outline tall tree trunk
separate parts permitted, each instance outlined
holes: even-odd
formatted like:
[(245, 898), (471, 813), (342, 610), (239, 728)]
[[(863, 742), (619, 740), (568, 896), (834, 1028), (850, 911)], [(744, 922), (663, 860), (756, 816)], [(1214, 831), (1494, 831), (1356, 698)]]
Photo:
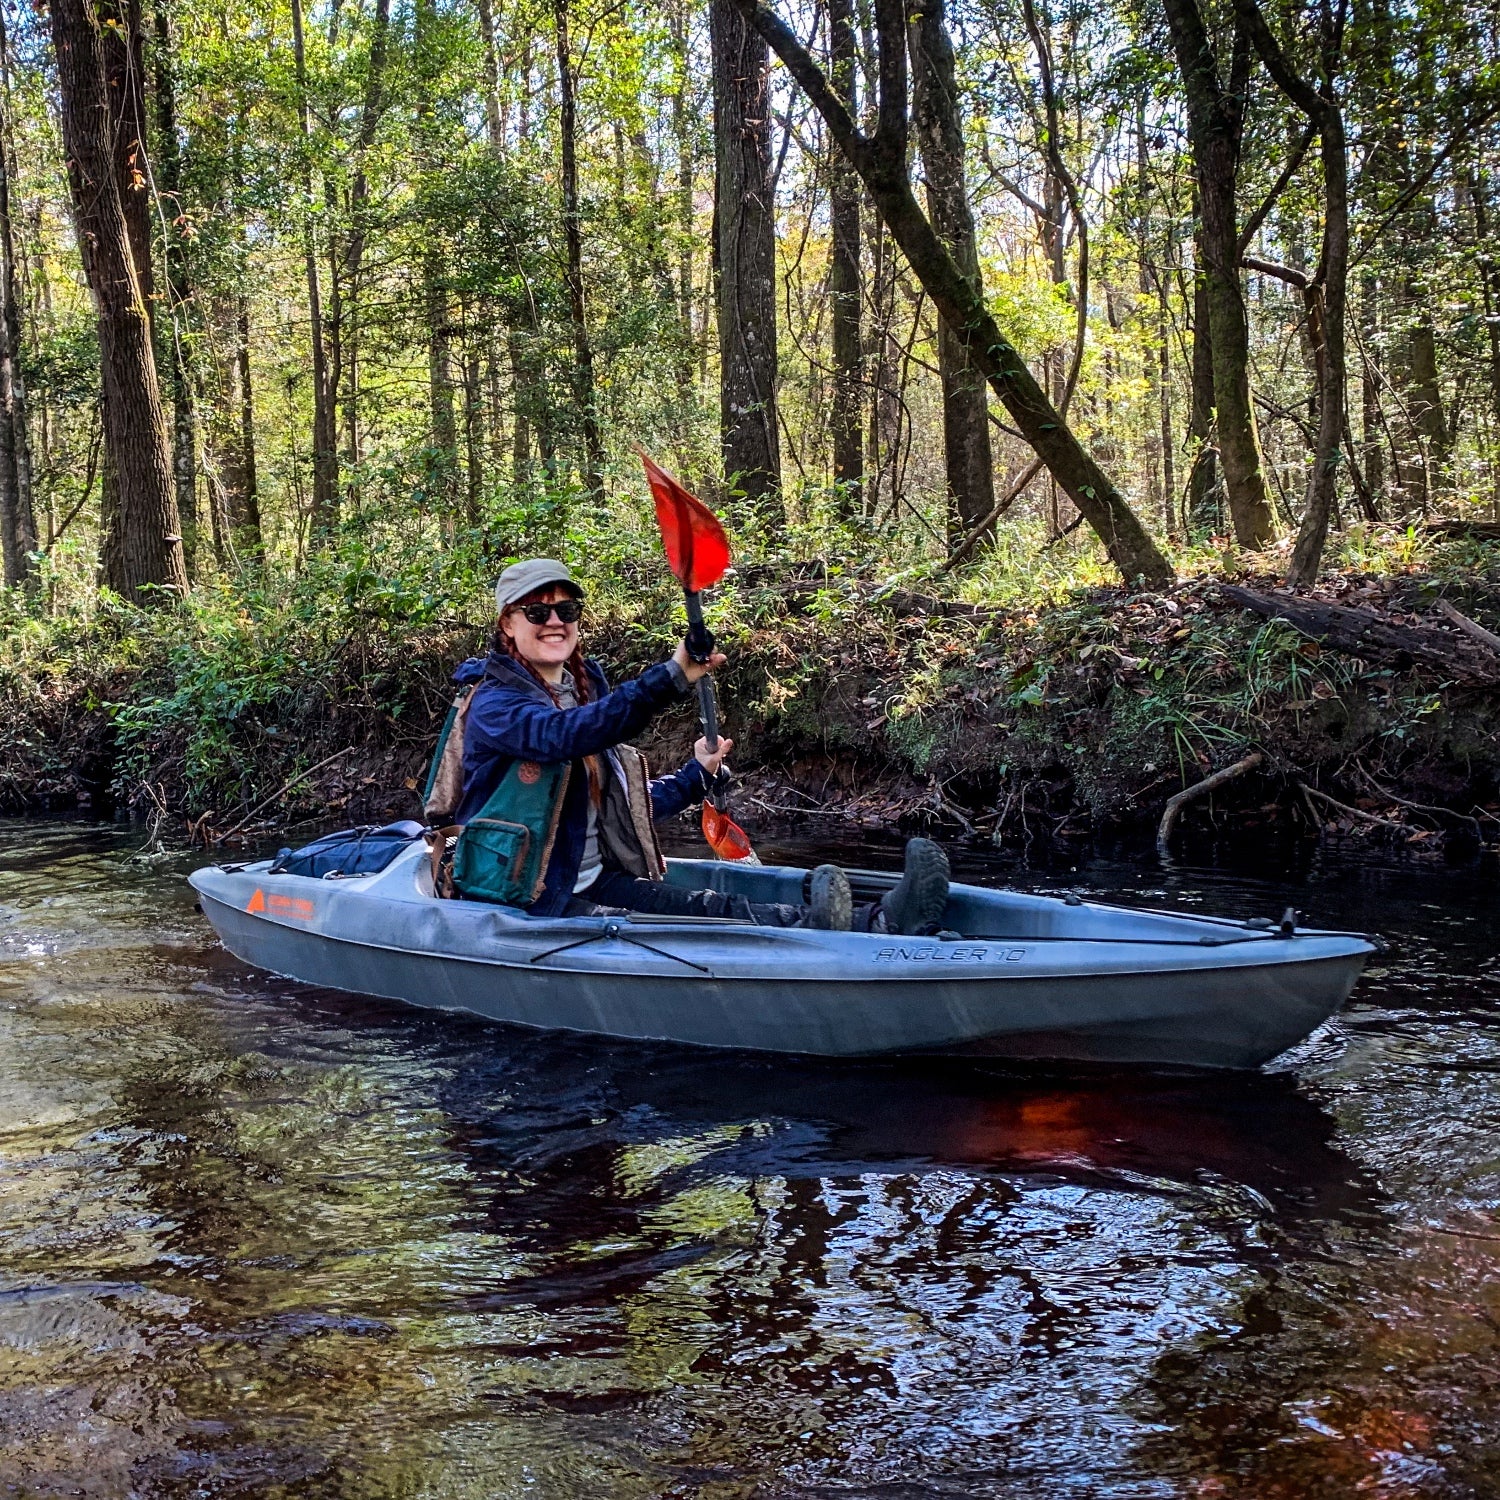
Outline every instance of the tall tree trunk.
[(311, 540), (331, 530), (338, 520), (338, 464), (336, 422), (331, 391), (323, 315), (319, 260), (313, 221), (314, 210), (311, 119), (306, 64), (302, 0), (291, 0), (295, 68), (301, 137), (305, 155), (303, 188), (306, 217), (303, 248), (309, 312), (314, 417), (313, 424), (313, 491), (309, 522)]
[(710, 0), (710, 28), (714, 86), (716, 248), (722, 449), (725, 484), (743, 495), (772, 528), (784, 522), (777, 408), (777, 347), (775, 229), (771, 158), (771, 106), (768, 48), (732, 0)]
[(1408, 299), (1417, 308), (1408, 335), (1408, 411), (1422, 443), (1424, 456), (1421, 512), (1425, 515), (1441, 490), (1448, 485), (1452, 444), (1441, 393), (1434, 325), (1428, 309), (1429, 294), (1421, 282), (1413, 282)]
[(501, 369), (498, 317), (493, 300), (484, 298), (481, 315), (484, 329), (484, 391), (490, 462), (497, 474), (503, 472), (507, 456), (507, 443), (503, 420), (505, 407)]
[(517, 490), (524, 489), (531, 477), (531, 411), (529, 397), (536, 378), (534, 371), (529, 368), (525, 334), (513, 326), (507, 332), (507, 351), (510, 363), (514, 410), (512, 434), (512, 483)]
[[(97, 7), (88, 0), (55, 0), (50, 9), (65, 144), (81, 249), (98, 314), (107, 492), (111, 490), (103, 555), (103, 582), (127, 599), (141, 603), (159, 601), (162, 589), (182, 594), (187, 586), (165, 421), (157, 378), (143, 271), (138, 262), (125, 200), (136, 188), (135, 175), (144, 165), (143, 131), (144, 95), (138, 61), (141, 54), (139, 5)], [(119, 143), (135, 130), (133, 143)], [(124, 164), (133, 175), (121, 179)]]
[(492, 0), (476, 0), (484, 58), (484, 84), (483, 91), (487, 134), (491, 151), (498, 158), (504, 155), (504, 131), (499, 90), (501, 78)]
[(1173, 429), (1171, 351), (1172, 324), (1164, 275), (1156, 278), (1158, 361), (1157, 381), (1159, 416), (1159, 444), (1162, 466), (1164, 512), (1169, 536), (1176, 538), (1181, 534), (1181, 517), (1178, 509)]
[[(556, 477), (556, 428), (553, 403), (548, 384), (548, 350), (534, 293), (523, 261), (517, 257), (519, 291), (510, 308), (507, 335), (507, 353), (511, 371), (515, 416), (512, 434), (512, 479), (518, 491), (531, 482), (533, 438), (549, 482)], [(524, 156), (529, 146), (532, 123), (529, 102), (531, 67), (531, 41), (529, 35), (523, 41), (522, 74), (525, 83), (518, 123), (519, 147)]]
[(584, 487), (595, 500), (603, 500), (605, 456), (599, 416), (592, 346), (588, 331), (582, 260), (582, 231), (577, 162), (576, 79), (571, 49), (567, 0), (553, 0), (559, 84), (561, 151), (561, 189), (566, 251), (565, 276), (574, 346), (573, 388), (584, 440)]
[(456, 504), (458, 451), (452, 343), (454, 334), (450, 292), (441, 253), (430, 246), (421, 258), (428, 361), (430, 481), (429, 490), (445, 520), (450, 521)]
[(21, 305), (11, 198), (13, 163), (9, 62), (4, 10), (0, 5), (0, 546), (3, 550), (3, 579), (6, 586), (29, 585), (35, 581), (34, 554), (38, 551), (25, 380), (21, 357), (24, 348)]
[(1317, 578), (1334, 504), (1345, 424), (1345, 325), (1349, 238), (1347, 151), (1342, 112), (1335, 96), (1333, 76), (1340, 36), (1326, 30), (1319, 51), (1326, 72), (1320, 89), (1295, 72), (1266, 22), (1256, 0), (1235, 0), (1237, 15), (1279, 89), (1319, 127), (1324, 184), (1324, 235), (1317, 274), (1302, 281), (1317, 380), (1319, 423), (1305, 509), (1288, 574), (1289, 584), (1305, 588)]
[(1249, 74), (1249, 42), (1237, 26), (1228, 85), (1221, 82), (1217, 61), (1197, 0), (1164, 0), (1186, 99), (1193, 159), (1201, 212), (1201, 238), (1212, 349), (1217, 434), (1230, 512), (1237, 540), (1245, 547), (1263, 549), (1275, 536), (1274, 518), (1267, 493), (1249, 383), (1249, 329), (1242, 282), (1236, 200), (1245, 98)]
[(1195, 198), (1193, 213), (1195, 220), (1191, 326), (1192, 344), (1190, 403), (1188, 434), (1200, 444), (1209, 440), (1213, 431), (1214, 418), (1213, 351), (1208, 305), (1207, 278), (1202, 246), (1201, 223)]
[(902, 0), (876, 0), (880, 76), (878, 125), (872, 137), (861, 134), (800, 40), (762, 0), (734, 0), (740, 10), (769, 42), (813, 103), (856, 169), (939, 316), (960, 332), (967, 349), (1025, 438), (1104, 544), (1113, 562), (1127, 580), (1140, 578), (1157, 587), (1173, 580), (1173, 569), (1114, 484), (1086, 450), (1042, 390), (993, 317), (977, 287), (966, 277), (917, 203), (910, 181), (907, 157), (907, 20)]
[[(492, 0), (476, 0), (485, 60), (484, 89), (486, 128), (490, 152), (497, 162), (506, 156), (505, 116), (500, 97), (501, 73), (499, 47)], [(487, 299), (482, 307), (487, 333), (485, 359), (491, 456), (497, 467), (503, 463), (502, 404), (494, 303)], [(529, 424), (522, 410), (523, 396), (519, 363), (515, 357), (517, 335), (512, 318), (508, 334), (511, 355), (513, 415), (512, 440), (513, 484), (523, 485), (530, 458)], [(523, 119), (523, 146), (525, 129), (530, 119)]]
[[(361, 303), (363, 259), (370, 231), (369, 187), (367, 160), (386, 106), (385, 76), (389, 47), (389, 0), (376, 0), (360, 121), (351, 153), (355, 169), (348, 197), (347, 229), (341, 250), (336, 235), (329, 234), (329, 300), (327, 322), (328, 368), (328, 421), (331, 432), (342, 426), (347, 495), (357, 511), (363, 446), (360, 412)], [(337, 196), (331, 183), (325, 188), (331, 223), (337, 221)], [(418, 31), (425, 25), (425, 7), (418, 7)]]
[[(983, 296), (975, 227), (967, 195), (964, 138), (960, 116), (954, 52), (944, 17), (943, 0), (915, 0), (909, 13), (912, 84), (912, 118), (921, 152), (929, 217), (933, 227), (976, 294)], [(964, 536), (987, 516), (994, 503), (993, 463), (988, 416), (988, 391), (985, 378), (971, 360), (960, 332), (939, 316), (938, 350), (951, 530)]]
[(890, 235), (872, 204), (865, 239), (871, 248), (871, 314), (867, 335), (866, 358), (870, 370), (873, 393), (868, 434), (864, 514), (871, 517), (898, 510), (901, 500), (896, 459), (900, 436), (901, 413), (897, 387), (900, 350), (894, 329), (896, 282), (896, 251)]
[(1349, 239), (1347, 152), (1342, 114), (1329, 89), (1320, 125), (1325, 194), (1323, 251), (1309, 306), (1318, 308), (1315, 361), (1318, 374), (1319, 424), (1305, 510), (1287, 577), (1290, 585), (1308, 587), (1317, 579), (1334, 504), (1345, 422), (1346, 380), (1345, 322)]
[[(420, 263), (422, 311), (427, 347), (429, 419), (426, 464), (426, 493), (441, 520), (444, 534), (451, 538), (459, 506), (458, 437), (455, 404), (453, 294), (440, 227), (432, 224), (423, 236)], [(428, 179), (441, 170), (433, 102), (438, 83), (432, 64), (433, 33), (437, 20), (436, 0), (417, 0), (414, 9), (414, 43), (420, 93), (416, 107), (415, 153)]]
[(238, 299), (236, 363), (238, 380), (241, 458), (243, 481), (237, 506), (230, 513), (231, 524), (244, 540), (236, 542), (241, 550), (252, 549), (258, 555), (265, 551), (259, 503), (254, 406), (250, 352), (251, 331), (248, 299), (242, 295)]
[[(841, 513), (849, 519), (862, 513), (864, 383), (863, 379), (860, 190), (858, 178), (842, 152), (830, 142), (830, 213), (832, 246), (829, 284), (831, 304), (833, 383), (831, 422), (832, 472)], [(856, 80), (856, 40), (851, 0), (828, 0), (830, 35), (830, 83), (851, 116), (857, 115)]]
[(1136, 240), (1141, 317), (1145, 324), (1152, 309), (1156, 347), (1152, 347), (1149, 336), (1141, 352), (1147, 396), (1146, 406), (1161, 414), (1161, 424), (1155, 431), (1148, 427), (1145, 443), (1145, 466), (1148, 492), (1159, 507), (1168, 537), (1176, 537), (1178, 528), (1171, 477), (1169, 398), (1165, 357), (1167, 353), (1164, 298), (1158, 308), (1152, 306), (1159, 274), (1153, 275), (1150, 265), (1151, 251), (1146, 105), (1144, 93), (1137, 103), (1135, 122), (1136, 151)]
[(1221, 523), (1220, 500), (1222, 493), (1218, 447), (1213, 443), (1215, 410), (1213, 340), (1209, 310), (1208, 277), (1202, 248), (1202, 223), (1195, 198), (1194, 213), (1195, 217), (1192, 327), (1191, 398), (1188, 431), (1192, 454), (1184, 503), (1185, 525), (1190, 535), (1216, 531)]
[[(1489, 349), (1489, 375), (1492, 430), (1492, 446), (1500, 446), (1500, 264), (1494, 236), (1500, 232), (1500, 224), (1496, 223), (1486, 174), (1477, 168), (1472, 172), (1470, 186), (1476, 233), (1476, 257), (1479, 270)], [(1500, 520), (1500, 456), (1492, 451), (1491, 466), (1495, 516)]]
[(697, 122), (690, 108), (690, 89), (693, 75), (688, 43), (688, 5), (680, 0), (667, 8), (677, 74), (672, 104), (672, 128), (677, 152), (675, 192), (675, 233), (677, 242), (676, 297), (678, 326), (676, 372), (678, 395), (678, 443), (680, 460), (687, 460), (694, 415), (698, 404), (694, 383), (695, 332), (694, 327), (695, 199), (697, 156)]
[(477, 352), (468, 349), (463, 356), (462, 370), (464, 397), (465, 495), (465, 523), (470, 527), (477, 527), (480, 517), (483, 482), (483, 456), (485, 440), (480, 364)]
[(164, 258), (171, 323), (169, 385), (173, 411), (172, 428), (174, 490), (182, 530), (185, 565), (190, 578), (197, 577), (198, 523), (196, 455), (198, 440), (194, 376), (192, 366), (191, 288), (186, 258), (188, 219), (182, 199), (182, 162), (176, 115), (175, 39), (166, 0), (154, 0), (154, 79), (159, 149), (158, 188), (166, 221)]
[[(1362, 352), (1361, 405), (1362, 428), (1361, 457), (1366, 486), (1376, 503), (1380, 503), (1386, 487), (1384, 426), (1380, 390), (1381, 309), (1379, 280), (1374, 271), (1366, 267), (1360, 279), (1359, 318)], [(1497, 368), (1497, 419), (1500, 419), (1500, 368)], [(1494, 335), (1500, 340), (1500, 329)]]

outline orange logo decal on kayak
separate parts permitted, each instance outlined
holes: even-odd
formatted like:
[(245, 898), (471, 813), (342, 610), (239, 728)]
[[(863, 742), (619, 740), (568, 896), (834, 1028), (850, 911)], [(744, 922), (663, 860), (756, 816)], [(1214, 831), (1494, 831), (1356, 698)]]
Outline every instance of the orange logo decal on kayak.
[(256, 888), (246, 908), (247, 913), (264, 914), (303, 921), (310, 920), (315, 913), (315, 903), (309, 899), (274, 893), (267, 896), (261, 888)]
[(534, 762), (526, 761), (519, 766), (518, 777), (523, 784), (532, 785), (539, 781), (542, 773), (540, 765)]

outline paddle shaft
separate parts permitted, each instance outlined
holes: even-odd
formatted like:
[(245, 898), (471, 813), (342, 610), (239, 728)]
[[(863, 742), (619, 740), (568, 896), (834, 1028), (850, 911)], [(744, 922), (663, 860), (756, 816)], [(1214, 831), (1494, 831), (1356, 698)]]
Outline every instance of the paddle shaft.
[[(717, 707), (715, 694), (710, 674), (706, 673), (697, 681), (700, 716), (708, 749), (711, 754), (717, 752), (719, 741)], [(701, 594), (697, 591), (685, 591), (686, 612), (689, 624), (689, 637), (706, 634), (701, 602)]]

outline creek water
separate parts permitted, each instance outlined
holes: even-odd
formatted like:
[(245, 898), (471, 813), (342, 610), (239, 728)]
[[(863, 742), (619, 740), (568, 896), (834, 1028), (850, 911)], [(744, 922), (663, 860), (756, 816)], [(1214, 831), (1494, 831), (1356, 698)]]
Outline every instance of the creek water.
[[(1241, 1076), (1067, 1075), (720, 1056), (516, 1030), (312, 989), (256, 974), (219, 949), (182, 878), (190, 861), (138, 856), (139, 835), (72, 824), (0, 824), (0, 1493), (105, 1496), (779, 1497), (1496, 1495), (1500, 1490), (1500, 949), (1493, 867), (1415, 870), (1354, 858), (1163, 870), (1101, 860), (1041, 869), (954, 853), (967, 876), (1245, 916), (1299, 906), (1324, 924), (1380, 930), (1390, 941), (1339, 1019), (1265, 1072)], [(848, 863), (895, 865), (892, 846), (837, 852)], [(829, 851), (785, 842), (767, 853), (806, 864)]]

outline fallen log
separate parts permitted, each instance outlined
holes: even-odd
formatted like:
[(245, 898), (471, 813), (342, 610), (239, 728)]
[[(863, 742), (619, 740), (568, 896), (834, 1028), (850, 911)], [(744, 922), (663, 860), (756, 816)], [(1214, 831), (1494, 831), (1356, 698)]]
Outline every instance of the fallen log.
[(1264, 594), (1235, 585), (1222, 584), (1219, 592), (1233, 603), (1267, 617), (1282, 619), (1329, 649), (1368, 660), (1387, 661), (1399, 667), (1418, 665), (1437, 671), (1450, 680), (1466, 686), (1487, 687), (1500, 686), (1500, 658), (1436, 627), (1397, 624), (1373, 611), (1281, 594)]
[(1459, 611), (1447, 601), (1441, 599), (1437, 601), (1437, 609), (1452, 623), (1472, 639), (1500, 655), (1500, 638)]
[(1165, 803), (1157, 834), (1157, 847), (1159, 855), (1164, 859), (1170, 856), (1170, 841), (1183, 807), (1210, 794), (1217, 788), (1259, 766), (1264, 758), (1262, 751), (1252, 751), (1241, 759), (1177, 793)]
[(1493, 541), (1500, 541), (1500, 522), (1457, 519), (1443, 519), (1424, 523), (1421, 529), (1425, 534), (1460, 539), (1473, 539)]

